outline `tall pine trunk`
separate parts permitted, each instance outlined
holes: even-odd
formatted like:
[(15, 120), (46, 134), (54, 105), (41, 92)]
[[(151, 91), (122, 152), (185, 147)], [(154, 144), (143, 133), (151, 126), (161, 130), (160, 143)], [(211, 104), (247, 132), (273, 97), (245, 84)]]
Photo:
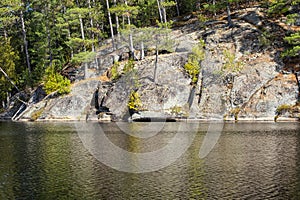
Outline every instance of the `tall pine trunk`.
[(158, 62), (158, 55), (159, 53), (158, 46), (156, 43), (156, 52), (155, 63), (154, 74), (153, 78), (153, 82), (156, 83), (157, 78), (157, 74)]
[(232, 27), (233, 23), (232, 25), (231, 13), (229, 1), (227, 0), (227, 5), (226, 3), (227, 11), (227, 18), (228, 22), (227, 26), (230, 27)]
[(26, 35), (26, 31), (23, 12), (21, 9), (20, 13), (21, 23), (23, 38), (24, 47), (26, 59), (27, 67), (30, 74), (31, 72), (30, 58), (29, 54), (28, 49), (28, 43)]
[(108, 13), (108, 17), (110, 28), (112, 43), (113, 50), (115, 50), (115, 49), (114, 34), (112, 21), (111, 16), (109, 4), (109, 2), (110, 1), (106, 0), (107, 11)]
[[(161, 6), (162, 14), (163, 19), (163, 23), (166, 23), (167, 22), (167, 18), (166, 9), (164, 6)], [(161, 1), (163, 2), (164, 0)]]
[(141, 48), (140, 53), (140, 60), (143, 60), (145, 56), (144, 47), (144, 43), (142, 40), (140, 44), (140, 50)]
[(45, 25), (47, 36), (48, 47), (49, 55), (49, 64), (51, 67), (53, 59), (51, 44), (51, 35), (50, 31), (49, 20), (51, 20), (51, 17), (49, 17), (50, 4), (48, 4), (47, 7), (46, 12), (46, 16), (48, 16), (46, 22), (46, 27)]
[(91, 1), (89, 0), (88, 1), (89, 14), (90, 20), (90, 27), (92, 28), (91, 37), (93, 41), (92, 44), (92, 51), (95, 52), (95, 47), (94, 43), (95, 35), (93, 31), (94, 25), (92, 16), (90, 11), (91, 9)]
[(178, 2), (178, 0), (175, 0), (177, 13), (177, 16), (180, 16), (180, 12)]
[(4, 28), (3, 32), (4, 30), (4, 36), (5, 40), (7, 40), (7, 36), (8, 38), (7, 33), (7, 32), (5, 28)]
[[(119, 18), (117, 14), (115, 14), (116, 27), (117, 35), (117, 41), (118, 39), (117, 43), (119, 43), (121, 41), (120, 34), (119, 30), (120, 30)], [(116, 0), (114, 0), (114, 6), (117, 6), (117, 4)]]
[(216, 18), (216, 9), (215, 8), (216, 2), (217, 1), (213, 0), (214, 11), (214, 15)]
[[(91, 5), (91, 1), (89, 0), (88, 1), (89, 14), (90, 20), (90, 26), (92, 30), (91, 32), (92, 44), (92, 51), (95, 52), (96, 52), (94, 41), (95, 39), (95, 34), (93, 29), (94, 27), (94, 23), (92, 15), (90, 9), (91, 11), (92, 6)], [(98, 61), (96, 56), (94, 60), (95, 62), (96, 67), (98, 70)], [(93, 2), (93, 7), (94, 5), (94, 0)]]
[[(127, 15), (128, 24), (130, 29), (129, 38), (129, 44), (130, 54), (130, 58), (134, 59), (134, 55), (135, 57), (134, 53), (133, 38), (131, 31), (131, 27), (129, 26), (131, 26), (131, 22), (130, 17), (131, 16)], [(126, 0), (125, 1), (126, 6), (128, 5)]]
[[(80, 14), (79, 15), (80, 27), (82, 40), (84, 41), (85, 40), (84, 27), (82, 18)], [(84, 44), (84, 51), (86, 51), (86, 48)]]
[(161, 23), (163, 23), (163, 19), (161, 7), (160, 2), (160, 0), (157, 0), (158, 9)]

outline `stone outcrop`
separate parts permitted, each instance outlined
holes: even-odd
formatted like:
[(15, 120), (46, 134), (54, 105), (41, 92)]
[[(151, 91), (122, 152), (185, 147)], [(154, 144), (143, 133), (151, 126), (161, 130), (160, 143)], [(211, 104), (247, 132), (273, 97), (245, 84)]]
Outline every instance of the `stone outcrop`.
[[(98, 62), (90, 64), (89, 75), (85, 81), (80, 78), (73, 84), (71, 94), (62, 97), (45, 99), (36, 103), (33, 107), (22, 114), (21, 119), (30, 119), (39, 111), (38, 120), (64, 119), (69, 120), (119, 120), (131, 120), (135, 121), (153, 119), (192, 119), (209, 120), (214, 119), (237, 120), (274, 120), (278, 107), (285, 105), (296, 105), (299, 95), (299, 88), (295, 73), (286, 69), (278, 53), (282, 41), (275, 40), (271, 41), (267, 38), (262, 38), (261, 27), (280, 29), (275, 34), (281, 34), (282, 30), (276, 25), (263, 21), (263, 13), (261, 9), (251, 9), (240, 13), (235, 13), (233, 17), (234, 26), (230, 28), (225, 27), (226, 21), (208, 21), (202, 29), (194, 19), (193, 24), (188, 24), (173, 31), (171, 36), (175, 42), (174, 52), (158, 56), (157, 78), (154, 82), (155, 56), (148, 56), (143, 60), (135, 61), (134, 70), (126, 73), (122, 71), (128, 57), (125, 47), (123, 47), (113, 52), (106, 47), (97, 53)], [(184, 68), (193, 47), (200, 39), (204, 39), (205, 43), (205, 57), (202, 62), (197, 84), (191, 85), (191, 78)], [(139, 94), (140, 105), (137, 111), (128, 110), (128, 103), (130, 96), (133, 91)], [(115, 61), (120, 61), (120, 79), (110, 80), (110, 69)], [(298, 119), (299, 115), (286, 114), (285, 117)]]

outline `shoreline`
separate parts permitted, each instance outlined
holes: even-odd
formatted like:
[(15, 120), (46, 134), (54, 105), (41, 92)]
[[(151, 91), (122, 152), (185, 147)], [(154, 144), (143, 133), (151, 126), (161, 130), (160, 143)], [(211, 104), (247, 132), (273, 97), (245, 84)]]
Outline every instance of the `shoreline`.
[(241, 118), (237, 120), (231, 119), (225, 119), (209, 118), (211, 119), (186, 118), (188, 119), (180, 118), (161, 119), (151, 118), (152, 120), (143, 121), (143, 119), (140, 119), (140, 121), (120, 120), (113, 121), (109, 120), (86, 120), (88, 121), (81, 119), (37, 119), (39, 120), (22, 119), (15, 121), (12, 120), (7, 118), (0, 118), (0, 122), (33, 122), (31, 123), (38, 122), (46, 122), (44, 123), (51, 122), (91, 122), (108, 123), (121, 122), (134, 123), (138, 123), (145, 122), (143, 123), (164, 122), (170, 123), (183, 122), (193, 122), (208, 123), (212, 122), (229, 123), (255, 123), (253, 122), (264, 123), (262, 122), (269, 123), (290, 122), (299, 122), (300, 124), (300, 119), (298, 118), (284, 117), (279, 117), (276, 122), (275, 120), (274, 122), (274, 117), (264, 117), (260, 118)]

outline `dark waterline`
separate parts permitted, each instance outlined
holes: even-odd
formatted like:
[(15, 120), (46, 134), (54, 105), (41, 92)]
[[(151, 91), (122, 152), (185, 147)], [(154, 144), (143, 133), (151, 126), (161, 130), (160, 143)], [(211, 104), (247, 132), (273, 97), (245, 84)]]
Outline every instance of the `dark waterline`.
[[(177, 161), (166, 167), (154, 172), (136, 174), (117, 171), (106, 166), (93, 157), (83, 145), (73, 123), (22, 123), (0, 122), (0, 199), (300, 199), (300, 123), (229, 123), (224, 125), (224, 129), (216, 145), (207, 157), (201, 160), (198, 156), (199, 150), (208, 128), (208, 124), (201, 123), (191, 146)], [(140, 139), (124, 134), (115, 123), (98, 125), (115, 145), (132, 152), (150, 152), (161, 148), (167, 144), (178, 130), (179, 123), (168, 123), (164, 124), (162, 131), (150, 138)], [(150, 125), (146, 123), (122, 124), (133, 131), (142, 125)], [(161, 123), (151, 123), (151, 127), (156, 127), (162, 125)], [(194, 126), (185, 130), (188, 135)]]

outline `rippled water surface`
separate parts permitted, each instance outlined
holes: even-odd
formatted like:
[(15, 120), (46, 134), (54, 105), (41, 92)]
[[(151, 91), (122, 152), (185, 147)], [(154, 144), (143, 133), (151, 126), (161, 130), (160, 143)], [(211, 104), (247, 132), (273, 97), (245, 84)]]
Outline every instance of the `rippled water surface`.
[[(73, 123), (22, 123), (0, 122), (0, 199), (300, 199), (300, 123), (249, 123), (225, 124), (221, 135), (212, 151), (203, 159), (199, 159), (199, 150), (208, 128), (208, 124), (200, 124), (196, 131), (194, 124), (185, 124), (184, 132), (187, 136), (181, 136), (183, 141), (191, 132), (195, 132), (195, 136), (191, 145), (181, 157), (170, 165), (157, 171), (145, 173), (130, 173), (118, 171), (107, 166), (98, 161), (85, 147)], [(122, 124), (122, 129), (119, 124), (111, 123), (109, 124), (93, 124), (103, 131), (112, 143), (121, 148), (131, 152), (150, 152), (165, 147), (176, 134), (181, 123), (153, 123), (149, 124), (141, 123)], [(124, 132), (124, 128), (141, 133), (139, 126), (147, 124), (147, 128), (158, 133), (146, 138), (130, 136)], [(161, 127), (159, 133), (155, 127)]]

